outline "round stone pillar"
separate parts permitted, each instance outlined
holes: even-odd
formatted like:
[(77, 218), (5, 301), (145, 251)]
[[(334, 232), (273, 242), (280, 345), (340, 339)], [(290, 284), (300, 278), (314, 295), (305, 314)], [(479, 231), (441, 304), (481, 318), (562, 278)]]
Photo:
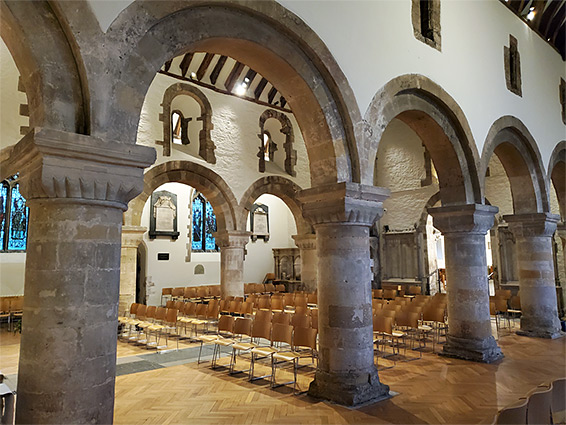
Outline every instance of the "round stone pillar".
[(303, 235), (293, 235), (292, 237), (295, 241), (295, 243), (300, 250), (301, 264), (301, 279), (305, 291), (309, 292), (313, 292), (317, 290), (318, 258), (316, 248), (316, 234), (305, 234)]
[(113, 416), (117, 329), (117, 316), (120, 270), (120, 253), (122, 216), (129, 200), (143, 190), (143, 169), (155, 160), (155, 152), (151, 148), (107, 142), (92, 137), (45, 129), (36, 129), (16, 145), (12, 154), (21, 176), (21, 188), (30, 209), (30, 223), (26, 261), (25, 288), (18, 381), (16, 423), (112, 423)]
[(118, 313), (122, 314), (129, 309), (132, 303), (136, 302), (136, 288), (137, 266), (137, 249), (143, 239), (143, 234), (148, 230), (144, 227), (140, 226), (134, 226), (122, 225), (122, 232), (121, 258), (120, 269), (120, 282), (119, 305)]
[(490, 321), (488, 276), (485, 241), (485, 235), (493, 225), (497, 207), (481, 205), (465, 205), (461, 206), (451, 206), (427, 209), (433, 219), (433, 224), (444, 235), (447, 288), (448, 327), (447, 340), (442, 354), (447, 356), (488, 363), (501, 359), (503, 355), (492, 334)]
[(371, 288), (372, 275), (370, 265), (369, 228), (377, 218), (383, 214), (382, 202), (389, 196), (389, 190), (352, 183), (340, 183), (304, 190), (298, 196), (303, 205), (303, 215), (315, 225), (318, 260), (319, 355), (319, 366), (309, 389), (309, 395), (346, 405), (354, 405), (381, 400), (389, 396), (389, 387), (381, 383), (374, 363)]
[(221, 260), (221, 291), (222, 297), (231, 296), (240, 297), (244, 297), (244, 288), (243, 279), (244, 263), (245, 247), (249, 240), (251, 232), (235, 231), (216, 232), (214, 235), (216, 243), (220, 248)]
[(548, 213), (535, 213), (533, 214), (518, 214), (504, 216), (504, 220), (509, 224), (509, 228), (515, 237), (516, 242), (521, 306), (521, 329), (516, 333), (527, 336), (549, 338), (555, 338), (562, 335), (558, 316), (552, 244), (552, 238), (556, 229), (559, 216)]

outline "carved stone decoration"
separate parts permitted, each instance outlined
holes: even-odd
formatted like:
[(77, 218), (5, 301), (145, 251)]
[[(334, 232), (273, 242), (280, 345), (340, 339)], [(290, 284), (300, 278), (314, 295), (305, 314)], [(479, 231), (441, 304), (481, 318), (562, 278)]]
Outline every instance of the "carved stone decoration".
[(172, 140), (171, 131), (171, 113), (172, 115), (171, 105), (174, 98), (181, 95), (186, 95), (192, 97), (199, 105), (201, 109), (201, 116), (196, 118), (197, 121), (203, 121), (203, 126), (199, 133), (199, 155), (209, 163), (216, 164), (215, 149), (215, 145), (211, 137), (211, 132), (213, 128), (212, 117), (212, 108), (208, 100), (202, 91), (190, 85), (182, 83), (176, 83), (171, 86), (165, 91), (162, 103), (163, 112), (159, 116), (159, 120), (163, 122), (163, 141), (156, 141), (156, 144), (163, 146), (163, 156), (170, 156)]
[[(273, 118), (277, 119), (281, 124), (280, 132), (285, 134), (286, 138), (283, 146), (285, 150), (285, 171), (290, 175), (294, 177), (296, 176), (296, 172), (294, 168), (297, 162), (297, 152), (293, 149), (294, 135), (292, 124), (289, 118), (283, 113), (272, 109), (268, 109), (261, 115), (259, 123), (260, 125), (260, 132), (259, 137), (261, 142), (260, 146), (259, 161), (259, 172), (265, 172), (264, 144), (264, 140), (263, 136), (265, 132), (265, 123), (268, 119)], [(276, 146), (272, 147), (271, 143), (269, 149), (276, 149)]]
[(150, 229), (149, 234), (150, 239), (154, 239), (158, 236), (169, 236), (176, 240), (180, 234), (177, 230), (177, 195), (167, 191), (160, 191), (152, 193), (151, 202)]
[(250, 224), (251, 238), (254, 243), (258, 238), (262, 239), (266, 242), (268, 242), (270, 237), (269, 222), (269, 206), (262, 204), (254, 204), (250, 211)]

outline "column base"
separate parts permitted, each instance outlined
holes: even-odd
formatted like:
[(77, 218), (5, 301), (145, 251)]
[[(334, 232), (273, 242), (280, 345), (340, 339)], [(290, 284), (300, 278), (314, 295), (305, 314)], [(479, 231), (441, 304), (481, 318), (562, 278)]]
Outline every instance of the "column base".
[(503, 358), (504, 356), (492, 335), (491, 337), (482, 340), (461, 338), (448, 335), (447, 340), (440, 355), (453, 358), (457, 358), (485, 363), (493, 363)]
[(377, 370), (374, 368), (373, 370), (363, 373), (332, 374), (320, 371), (316, 372), (315, 379), (311, 383), (308, 392), (310, 396), (331, 401), (341, 405), (352, 406), (373, 403), (384, 400), (390, 397), (389, 390), (389, 386), (382, 384), (379, 380)]
[(566, 333), (559, 330), (553, 331), (546, 329), (534, 329), (524, 330), (523, 329), (516, 331), (516, 335), (522, 336), (538, 338), (555, 339), (560, 338), (566, 336)]
[(561, 337), (565, 335), (561, 330), (560, 323), (556, 312), (552, 312), (549, 316), (545, 317), (535, 316), (530, 316), (523, 313), (521, 320), (521, 329), (516, 332), (517, 335), (530, 337), (552, 339)]

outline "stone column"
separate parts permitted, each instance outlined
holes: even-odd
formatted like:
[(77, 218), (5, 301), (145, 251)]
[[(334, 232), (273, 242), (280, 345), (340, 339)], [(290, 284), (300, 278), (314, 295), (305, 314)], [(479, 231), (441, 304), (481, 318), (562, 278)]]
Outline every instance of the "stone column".
[(136, 301), (137, 256), (137, 250), (139, 245), (143, 239), (143, 234), (148, 230), (144, 227), (140, 226), (134, 226), (122, 225), (122, 232), (121, 258), (120, 269), (120, 282), (119, 305), (118, 313), (122, 315), (125, 311), (129, 311), (130, 305)]
[(150, 148), (113, 142), (109, 143), (93, 137), (45, 129), (35, 129), (16, 145), (11, 155), (21, 175), (22, 192), (30, 209), (30, 222), (26, 263), (24, 309), (19, 366), (16, 423), (111, 423), (113, 419), (121, 233), (122, 215), (129, 201), (143, 190), (143, 169), (155, 161), (155, 151)]
[(557, 224), (557, 234), (560, 240), (562, 252), (562, 258), (557, 258), (558, 268), (558, 273), (561, 289), (560, 287), (561, 300), (562, 312), (561, 310), (562, 318), (566, 313), (566, 308), (565, 304), (566, 298), (566, 222), (562, 222)]
[(559, 216), (548, 213), (535, 213), (533, 214), (517, 214), (504, 216), (504, 220), (509, 224), (509, 228), (515, 237), (516, 241), (522, 316), (521, 317), (521, 329), (517, 333), (521, 335), (536, 337), (553, 338), (561, 336), (560, 323), (558, 318), (552, 245), (552, 238), (556, 229)]
[(312, 292), (317, 291), (317, 274), (318, 260), (316, 248), (316, 234), (305, 234), (303, 235), (293, 235), (292, 238), (294, 239), (297, 246), (300, 250), (301, 264), (301, 279), (305, 291)]
[(249, 240), (251, 233), (243, 231), (226, 231), (214, 233), (216, 244), (220, 247), (221, 259), (221, 289), (222, 297), (231, 296), (243, 297), (244, 293), (243, 276), (245, 247)]
[(441, 231), (444, 237), (447, 281), (448, 313), (448, 328), (447, 341), (443, 348), (443, 355), (488, 363), (501, 359), (503, 355), (492, 334), (490, 321), (488, 276), (485, 241), (485, 236), (494, 223), (494, 217), (498, 210), (497, 206), (473, 205), (451, 206), (427, 209), (433, 219), (434, 226)]
[(315, 227), (318, 259), (319, 355), (319, 366), (309, 389), (309, 395), (346, 405), (354, 405), (381, 400), (389, 396), (389, 387), (381, 383), (374, 363), (371, 288), (372, 275), (370, 265), (369, 228), (377, 218), (383, 214), (382, 202), (389, 196), (389, 190), (352, 183), (338, 183), (301, 191), (298, 198), (303, 204), (303, 214)]

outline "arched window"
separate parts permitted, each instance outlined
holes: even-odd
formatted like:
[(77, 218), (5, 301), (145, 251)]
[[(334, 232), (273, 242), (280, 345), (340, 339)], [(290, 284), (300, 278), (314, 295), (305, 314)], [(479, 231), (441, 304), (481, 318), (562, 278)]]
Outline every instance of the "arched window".
[(192, 205), (192, 251), (201, 252), (216, 252), (218, 251), (213, 234), (217, 229), (216, 218), (211, 205), (204, 197), (202, 194), (198, 194), (193, 200)]
[(171, 113), (171, 139), (174, 144), (178, 144), (187, 145), (190, 143), (188, 131), (188, 124), (191, 118), (185, 119), (181, 111), (176, 110)]
[(17, 175), (0, 183), (0, 251), (26, 251), (29, 216), (29, 208), (26, 207), (26, 202), (19, 190), (18, 176)]

